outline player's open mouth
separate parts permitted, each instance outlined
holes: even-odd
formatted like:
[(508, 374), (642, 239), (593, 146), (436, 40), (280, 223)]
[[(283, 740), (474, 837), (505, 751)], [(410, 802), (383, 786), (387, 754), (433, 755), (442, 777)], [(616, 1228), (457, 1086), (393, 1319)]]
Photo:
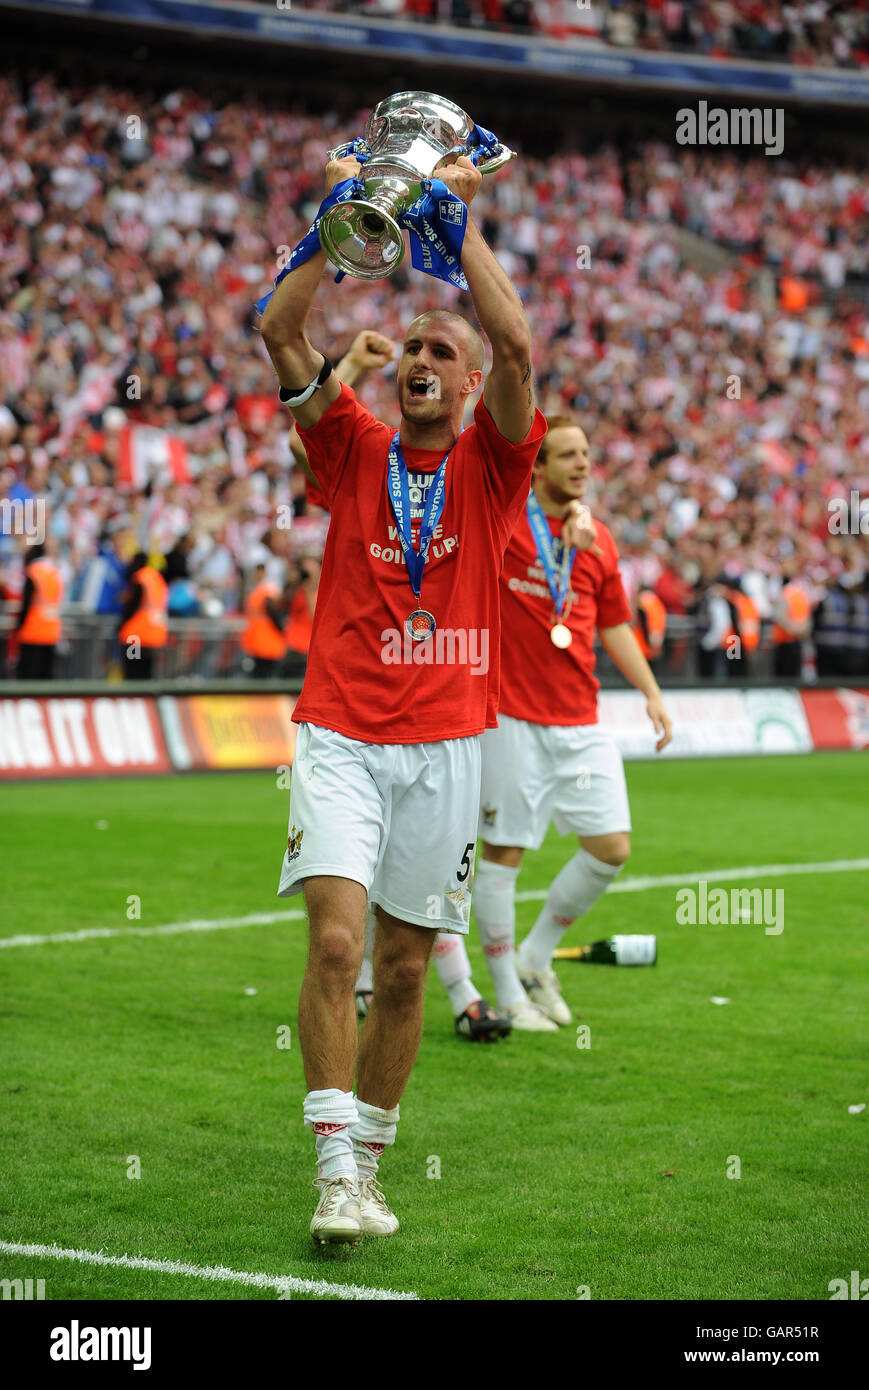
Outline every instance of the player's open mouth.
[(417, 398), (423, 398), (432, 393), (432, 389), (437, 380), (434, 376), (421, 377), (411, 378), (408, 383), (408, 390), (410, 395)]

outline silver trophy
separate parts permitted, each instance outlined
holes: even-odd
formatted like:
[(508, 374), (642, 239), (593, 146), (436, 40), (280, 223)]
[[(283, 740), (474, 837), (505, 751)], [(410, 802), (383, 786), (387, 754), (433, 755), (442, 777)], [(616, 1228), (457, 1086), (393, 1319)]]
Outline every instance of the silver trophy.
[[(397, 218), (422, 195), (422, 180), (432, 178), (440, 165), (454, 162), (467, 150), (474, 123), (458, 105), (433, 93), (409, 90), (394, 95), (377, 105), (367, 123), (364, 139), (355, 146), (371, 156), (362, 164), (358, 175), (364, 186), (364, 195), (335, 205), (323, 215), (319, 229), (320, 242), (329, 260), (339, 269), (358, 279), (373, 280), (393, 274), (404, 256), (404, 235)], [(500, 144), (493, 155), (479, 160), (478, 169), (487, 175), (516, 157), (513, 151)], [(329, 159), (339, 158), (353, 149), (353, 143), (329, 151)]]

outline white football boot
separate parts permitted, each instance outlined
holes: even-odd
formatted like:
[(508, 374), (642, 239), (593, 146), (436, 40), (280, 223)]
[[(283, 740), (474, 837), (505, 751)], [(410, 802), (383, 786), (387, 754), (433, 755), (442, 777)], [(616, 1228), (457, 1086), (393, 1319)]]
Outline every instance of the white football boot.
[(555, 1023), (561, 1026), (568, 1026), (573, 1021), (571, 1013), (562, 996), (559, 982), (553, 970), (538, 972), (531, 971), (523, 966), (517, 953), (516, 963), (520, 980), (531, 1000), (535, 1004)]
[(361, 1194), (358, 1180), (347, 1176), (340, 1176), (332, 1179), (314, 1179), (312, 1184), (320, 1190), (320, 1198), (310, 1226), (310, 1231), (316, 1245), (320, 1246), (331, 1243), (358, 1245), (365, 1231), (360, 1208)]
[(400, 1229), (398, 1219), (388, 1206), (383, 1193), (379, 1186), (375, 1175), (360, 1176), (360, 1209), (363, 1229), (366, 1235), (379, 1236), (392, 1236)]
[(514, 1003), (501, 1009), (502, 1014), (509, 1020), (514, 1030), (537, 1032), (558, 1032), (558, 1026), (544, 1011), (539, 1005), (532, 1002), (527, 996)]

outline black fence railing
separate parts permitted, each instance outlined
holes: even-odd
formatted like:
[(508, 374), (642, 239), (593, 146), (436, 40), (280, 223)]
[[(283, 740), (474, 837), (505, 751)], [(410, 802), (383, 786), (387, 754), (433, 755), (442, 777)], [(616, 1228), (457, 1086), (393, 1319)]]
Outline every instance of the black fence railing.
[[(252, 663), (240, 649), (240, 635), (246, 622), (241, 616), (214, 618), (169, 618), (168, 643), (155, 661), (155, 681), (182, 681), (191, 686), (247, 680), (251, 675)], [(693, 616), (670, 616), (663, 654), (653, 667), (661, 684), (675, 687), (702, 684), (729, 684), (733, 679), (763, 685), (774, 681), (773, 648), (769, 638), (769, 624), (764, 624), (759, 648), (748, 661), (728, 661), (721, 652), (717, 669), (712, 676), (700, 674), (696, 625)], [(122, 649), (116, 638), (117, 619), (70, 609), (64, 613), (64, 632), (56, 652), (53, 683), (121, 681), (122, 677)], [(15, 662), (8, 657), (9, 633), (14, 619), (0, 614), (0, 682), (16, 680)], [(596, 673), (603, 686), (618, 688), (625, 682), (605, 652), (598, 647)], [(294, 658), (277, 674), (297, 686), (304, 666), (304, 658)], [(802, 680), (812, 680), (811, 649), (807, 642)], [(781, 684), (795, 684), (793, 677)]]

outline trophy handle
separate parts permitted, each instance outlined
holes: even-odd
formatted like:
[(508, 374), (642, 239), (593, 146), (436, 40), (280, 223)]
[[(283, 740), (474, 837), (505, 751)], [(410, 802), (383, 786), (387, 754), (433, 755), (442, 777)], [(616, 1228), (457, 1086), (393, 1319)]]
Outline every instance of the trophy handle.
[[(504, 145), (500, 145), (497, 152), (486, 158), (480, 159), (476, 166), (483, 175), (491, 174), (512, 160), (518, 157), (516, 152)], [(445, 156), (438, 167), (455, 163), (462, 154), (469, 154), (468, 149), (464, 148), (457, 153)]]
[(370, 156), (370, 149), (368, 143), (360, 137), (342, 144), (327, 151), (327, 162), (334, 162), (351, 154), (362, 155), (366, 158)]
[(517, 153), (506, 146), (502, 145), (498, 153), (494, 154), (488, 158), (480, 160), (477, 166), (483, 176), (494, 172), (513, 159), (517, 157)]

